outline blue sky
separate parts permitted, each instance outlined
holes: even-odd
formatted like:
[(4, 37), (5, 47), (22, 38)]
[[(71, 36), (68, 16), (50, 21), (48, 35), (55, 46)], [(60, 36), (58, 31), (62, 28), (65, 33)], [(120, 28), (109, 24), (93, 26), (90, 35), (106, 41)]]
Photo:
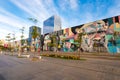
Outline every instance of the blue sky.
[(43, 25), (43, 21), (47, 19), (48, 18), (53, 15), (57, 15), (61, 17), (62, 24), (62, 28), (65, 28), (74, 26), (90, 22), (97, 20), (98, 20), (114, 16), (119, 15), (120, 15), (120, 0), (0, 0), (0, 35), (1, 33), (0, 39), (3, 38), (5, 39), (5, 36), (9, 33), (15, 33), (17, 37), (17, 39), (20, 39), (20, 37), (19, 37), (21, 34), (19, 29), (23, 27), (25, 27), (25, 37), (28, 37), (29, 29), (30, 26), (34, 24), (32, 22), (27, 19), (29, 18), (35, 18), (39, 21), (37, 25), (41, 27), (42, 29)]

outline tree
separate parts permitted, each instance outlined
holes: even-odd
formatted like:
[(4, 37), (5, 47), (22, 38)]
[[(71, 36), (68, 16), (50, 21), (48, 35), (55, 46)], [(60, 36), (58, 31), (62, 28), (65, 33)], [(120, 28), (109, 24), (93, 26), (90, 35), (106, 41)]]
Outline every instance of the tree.
[(22, 48), (24, 44), (24, 42), (25, 42), (23, 38), (24, 38), (24, 31), (25, 27), (23, 27), (20, 29), (21, 33), (21, 37), (20, 35), (21, 39), (21, 47), (20, 48), (23, 52), (23, 48)]
[(11, 42), (10, 44), (11, 40), (11, 33), (8, 33), (6, 37), (6, 41), (8, 42), (8, 47), (10, 50), (11, 52)]
[(11, 51), (15, 51), (15, 39), (16, 41), (15, 33), (13, 33), (12, 36), (11, 41), (12, 39), (12, 43), (13, 45), (12, 44), (13, 50)]
[(78, 41), (79, 45), (79, 58), (80, 60), (80, 55), (81, 51), (82, 47), (81, 49), (82, 40), (82, 36), (86, 34), (85, 32), (81, 31), (82, 32), (78, 33), (78, 36), (76, 41)]
[(40, 47), (41, 45), (41, 50), (43, 51), (44, 40), (44, 36), (42, 35), (40, 35), (40, 45), (41, 43)]
[(83, 34), (82, 33), (78, 33), (78, 37), (79, 47), (79, 57), (80, 59), (80, 54), (81, 50), (80, 52), (81, 49), (82, 37)]
[(27, 19), (31, 21), (36, 25), (38, 22), (38, 20), (34, 18), (29, 18)]
[(56, 39), (57, 36), (56, 35), (52, 35), (51, 38), (51, 43), (54, 48), (55, 51), (57, 51), (58, 44), (57, 41), (57, 37)]
[(39, 37), (40, 34), (39, 34), (36, 26), (34, 26), (33, 29), (32, 34), (31, 32), (32, 37), (34, 40), (34, 50), (36, 51), (35, 45), (36, 45), (35, 41), (37, 37)]
[[(28, 18), (28, 20), (32, 21), (34, 24), (35, 25), (31, 34), (32, 34), (32, 37), (34, 40), (35, 43), (35, 40), (38, 36), (39, 40), (42, 40), (39, 38), (41, 38), (40, 34), (38, 32), (37, 26), (36, 26), (38, 22), (38, 20), (34, 18)], [(39, 44), (40, 46), (40, 41)], [(35, 44), (34, 47), (35, 49)]]
[(8, 39), (6, 39), (9, 43), (11, 41), (11, 37), (10, 34), (12, 33), (7, 33), (9, 34), (5, 37)]
[(15, 34), (16, 33), (11, 34), (13, 35), (12, 39), (13, 41), (14, 43), (16, 39)]
[(24, 43), (24, 39), (23, 41), (24, 35), (24, 31), (25, 27), (23, 27), (20, 29), (21, 33), (21, 37), (20, 35), (21, 39), (21, 45), (25, 44)]

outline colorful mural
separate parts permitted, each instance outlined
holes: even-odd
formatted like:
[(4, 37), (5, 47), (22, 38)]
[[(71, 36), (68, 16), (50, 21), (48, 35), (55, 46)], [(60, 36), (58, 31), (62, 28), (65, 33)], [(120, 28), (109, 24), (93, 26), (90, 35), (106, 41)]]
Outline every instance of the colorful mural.
[[(49, 35), (53, 35), (53, 34), (57, 36), (55, 37), (59, 37), (59, 39), (57, 43), (59, 45), (57, 45), (59, 49), (59, 51), (70, 52), (77, 51), (79, 46), (79, 42), (78, 44), (77, 39), (79, 33), (85, 33), (82, 37), (82, 41), (81, 46), (82, 50), (88, 52), (108, 52), (112, 54), (119, 53), (120, 53), (120, 16), (116, 16), (114, 17), (109, 18), (101, 20), (100, 20), (93, 22), (77, 26), (76, 26), (69, 28), (64, 29), (56, 32), (49, 33)], [(50, 42), (50, 38), (48, 39), (45, 38), (47, 37), (49, 37), (45, 35), (46, 37), (44, 37), (44, 44), (48, 44), (46, 43)]]

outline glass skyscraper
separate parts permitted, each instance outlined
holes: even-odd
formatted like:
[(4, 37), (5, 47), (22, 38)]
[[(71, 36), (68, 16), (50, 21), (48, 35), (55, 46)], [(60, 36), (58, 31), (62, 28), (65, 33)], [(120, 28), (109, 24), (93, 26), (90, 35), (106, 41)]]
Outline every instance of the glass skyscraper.
[(56, 16), (52, 16), (43, 22), (43, 34), (50, 33), (54, 31), (57, 31), (61, 29), (61, 21), (60, 17), (55, 15)]

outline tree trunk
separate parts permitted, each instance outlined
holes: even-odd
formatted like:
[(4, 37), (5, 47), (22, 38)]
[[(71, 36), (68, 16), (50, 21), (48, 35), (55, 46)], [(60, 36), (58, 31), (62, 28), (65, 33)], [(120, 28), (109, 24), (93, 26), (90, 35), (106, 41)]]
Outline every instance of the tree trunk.
[(79, 55), (78, 53), (79, 60), (81, 58), (81, 54), (80, 56), (81, 52), (81, 43), (79, 49)]

